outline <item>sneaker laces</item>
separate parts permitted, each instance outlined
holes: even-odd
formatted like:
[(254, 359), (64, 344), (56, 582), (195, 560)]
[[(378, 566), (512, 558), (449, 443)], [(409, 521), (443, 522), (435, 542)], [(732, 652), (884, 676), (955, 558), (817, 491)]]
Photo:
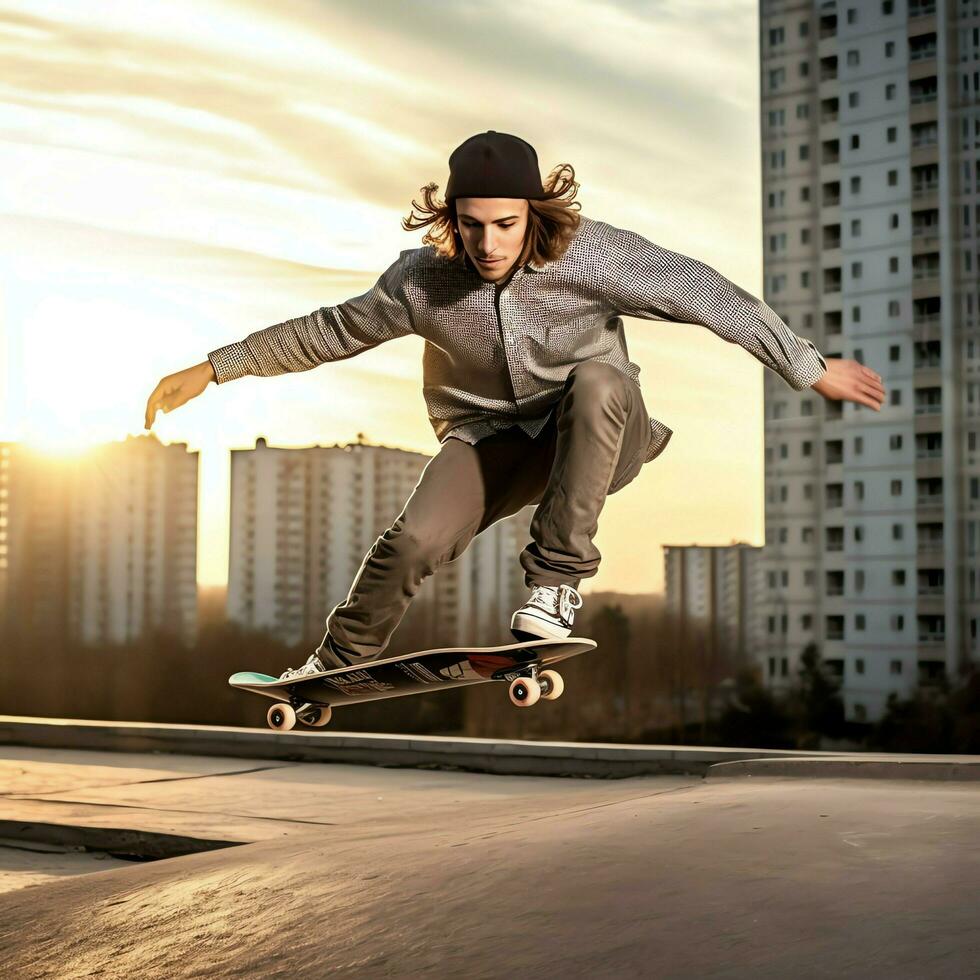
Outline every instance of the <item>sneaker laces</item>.
[(573, 610), (579, 608), (583, 605), (583, 599), (576, 589), (566, 584), (556, 586), (533, 585), (529, 603), (538, 605), (549, 610), (556, 616), (565, 620), (570, 624), (574, 617)]

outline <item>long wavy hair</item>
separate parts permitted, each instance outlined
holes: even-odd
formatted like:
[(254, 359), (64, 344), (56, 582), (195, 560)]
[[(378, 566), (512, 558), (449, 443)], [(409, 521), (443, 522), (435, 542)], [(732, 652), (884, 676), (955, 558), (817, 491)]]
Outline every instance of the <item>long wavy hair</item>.
[[(517, 263), (521, 267), (530, 261), (539, 263), (558, 259), (565, 253), (579, 226), (581, 205), (575, 199), (580, 185), (575, 181), (574, 168), (568, 163), (555, 167), (543, 183), (544, 195), (540, 200), (529, 199), (528, 225), (522, 250)], [(424, 204), (413, 199), (410, 215), (402, 220), (402, 228), (408, 231), (431, 226), (422, 239), (423, 244), (432, 245), (439, 254), (450, 260), (462, 263), (465, 259), (465, 250), (459, 233), (455, 199), (447, 203), (437, 197), (438, 184), (431, 182), (420, 188)]]

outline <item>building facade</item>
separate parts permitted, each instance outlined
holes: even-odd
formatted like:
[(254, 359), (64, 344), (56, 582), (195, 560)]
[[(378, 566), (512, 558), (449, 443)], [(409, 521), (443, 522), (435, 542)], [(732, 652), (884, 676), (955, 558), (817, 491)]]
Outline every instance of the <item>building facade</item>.
[(173, 632), (189, 644), (197, 637), (197, 578), (196, 574), (198, 454), (187, 452), (186, 444), (161, 445), (152, 434), (98, 446), (76, 457), (58, 458), (15, 443), (0, 444), (0, 619), (5, 635), (29, 641), (40, 649), (69, 639), (90, 645), (131, 642), (154, 630)]
[(766, 542), (759, 562), (763, 585), (757, 653), (773, 686), (784, 683), (780, 664), (787, 659), (791, 678), (806, 643), (816, 642), (826, 663), (841, 677), (847, 719), (870, 722), (882, 716), (889, 693), (906, 696), (915, 685), (955, 676), (978, 652), (977, 531), (980, 478), (977, 432), (980, 402), (980, 0), (870, 0), (862, 3), (762, 0), (760, 8), (761, 110), (765, 300), (801, 335), (812, 339), (824, 354), (865, 362), (882, 376), (888, 397), (880, 413), (859, 404), (826, 401), (810, 389), (795, 393), (767, 371), (765, 420)]
[(665, 609), (681, 625), (696, 624), (713, 643), (719, 652), (724, 651), (736, 668), (752, 661), (756, 638), (753, 634), (753, 611), (759, 607), (761, 598), (758, 594), (758, 560), (761, 549), (741, 542), (726, 546), (668, 545), (664, 547), (665, 575)]

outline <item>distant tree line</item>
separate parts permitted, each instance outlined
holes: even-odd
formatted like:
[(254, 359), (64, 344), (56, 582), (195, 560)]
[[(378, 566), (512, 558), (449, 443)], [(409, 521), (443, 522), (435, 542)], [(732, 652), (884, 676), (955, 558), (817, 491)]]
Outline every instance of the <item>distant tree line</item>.
[[(565, 694), (523, 710), (510, 705), (505, 684), (491, 684), (352, 706), (338, 710), (330, 727), (337, 730), (469, 735), (490, 737), (817, 749), (821, 748), (917, 752), (980, 753), (980, 670), (975, 664), (953, 682), (941, 681), (915, 689), (908, 698), (890, 697), (886, 715), (876, 724), (845, 722), (839, 679), (825, 667), (815, 643), (802, 650), (797, 675), (786, 689), (776, 692), (765, 685), (758, 667), (701, 624), (683, 621), (664, 608), (661, 597), (602, 594), (583, 609), (574, 632), (596, 639), (597, 651), (561, 663)], [(191, 645), (162, 629), (137, 642), (96, 646), (68, 643), (39, 653), (29, 637), (0, 636), (0, 713), (72, 718), (262, 727), (269, 702), (230, 688), (226, 681), (233, 672), (250, 669), (277, 676), (285, 667), (303, 664), (319, 639), (287, 646), (265, 631), (248, 630), (225, 620), (216, 607), (202, 616), (197, 641)], [(428, 627), (410, 609), (385, 652), (385, 657), (433, 647)]]

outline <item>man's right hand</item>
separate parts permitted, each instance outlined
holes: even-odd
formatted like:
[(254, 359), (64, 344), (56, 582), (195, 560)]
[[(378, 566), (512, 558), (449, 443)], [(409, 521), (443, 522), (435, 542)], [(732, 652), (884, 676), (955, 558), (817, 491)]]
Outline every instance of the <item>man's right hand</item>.
[(158, 408), (168, 413), (200, 394), (216, 378), (212, 364), (208, 360), (199, 364), (163, 378), (158, 384), (148, 399), (145, 415), (145, 427), (148, 431), (152, 427)]

